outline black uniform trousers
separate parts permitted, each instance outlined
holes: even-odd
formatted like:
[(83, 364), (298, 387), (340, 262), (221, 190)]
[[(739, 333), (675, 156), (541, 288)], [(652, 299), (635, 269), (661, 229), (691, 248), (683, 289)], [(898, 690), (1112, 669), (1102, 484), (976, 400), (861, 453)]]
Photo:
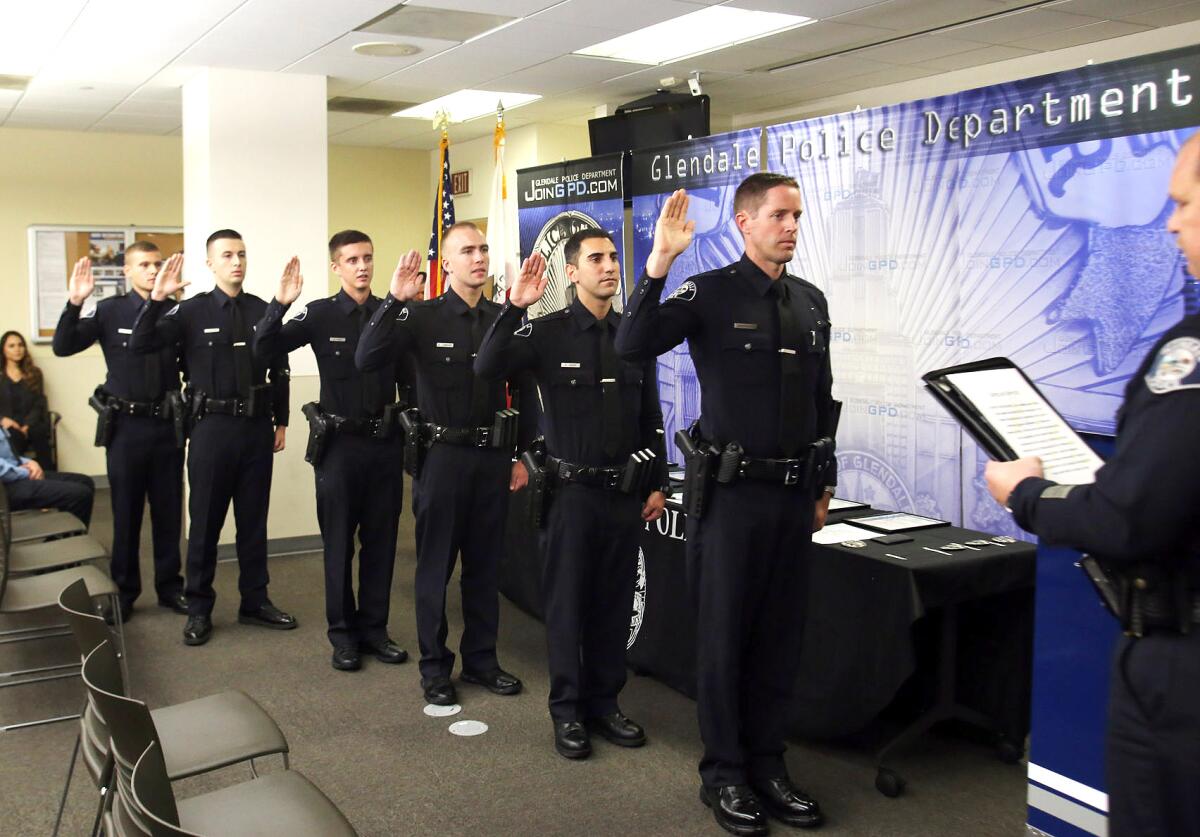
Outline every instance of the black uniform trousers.
[(511, 457), (507, 450), (435, 443), (429, 450), (414, 492), (417, 563), (415, 575), (415, 606), (420, 653), (420, 670), (423, 681), (451, 674), (456, 656), (446, 647), (448, 629), (445, 613), (446, 588), (460, 553), (462, 558), (461, 585), (464, 629), (459, 648), (464, 670), (485, 673), (499, 666), (495, 649), (499, 622), (498, 569), (503, 547), (503, 533), (506, 520)]
[(1194, 626), (1188, 636), (1162, 631), (1149, 634), (1140, 639), (1121, 637), (1114, 653), (1109, 703), (1106, 763), (1109, 798), (1109, 834), (1113, 837), (1169, 837), (1200, 835), (1200, 626)]
[(703, 784), (712, 788), (786, 776), (784, 739), (788, 724), (788, 705), (801, 653), (814, 505), (811, 487), (787, 487), (753, 480), (715, 486), (703, 519), (688, 519), (686, 551), (689, 588), (696, 602), (699, 630), (697, 653), (697, 706), (704, 753), (699, 766)]
[(112, 578), (117, 585), (122, 602), (131, 605), (139, 596), (142, 588), (139, 564), (140, 540), (145, 504), (149, 500), (152, 529), (155, 589), (160, 599), (166, 599), (182, 592), (180, 541), (182, 521), (182, 480), (184, 453), (176, 446), (173, 422), (149, 417), (121, 415), (116, 417), (111, 441), (106, 452), (113, 516)]
[(239, 566), (239, 588), (242, 610), (254, 611), (267, 602), (267, 518), (273, 461), (274, 430), (270, 418), (251, 419), (210, 413), (200, 420), (191, 433), (188, 455), (188, 474), (190, 523), (187, 556), (187, 593), (189, 613), (193, 615), (211, 615), (215, 601), (213, 585), (219, 536), (232, 500), (236, 530), (236, 549)]
[(638, 539), (644, 524), (640, 517), (641, 503), (637, 498), (620, 492), (575, 484), (556, 487), (545, 532), (543, 595), (550, 678), (549, 709), (554, 721), (575, 721), (611, 714), (619, 709), (617, 698), (626, 681), (626, 648), (629, 636), (637, 571)]
[(43, 480), (24, 479), (5, 483), (10, 506), (13, 511), (29, 509), (51, 508), (72, 513), (82, 521), (85, 526), (90, 525), (94, 499), (94, 483), (90, 476), (71, 472), (60, 472), (45, 470)]
[[(329, 640), (334, 647), (353, 647), (360, 641), (376, 643), (386, 640), (399, 519), (403, 500), (402, 449), (395, 439), (383, 440), (347, 434), (335, 435), (315, 472), (317, 512), (324, 545), (325, 597)], [(359, 539), (357, 604), (353, 580), (356, 532)]]

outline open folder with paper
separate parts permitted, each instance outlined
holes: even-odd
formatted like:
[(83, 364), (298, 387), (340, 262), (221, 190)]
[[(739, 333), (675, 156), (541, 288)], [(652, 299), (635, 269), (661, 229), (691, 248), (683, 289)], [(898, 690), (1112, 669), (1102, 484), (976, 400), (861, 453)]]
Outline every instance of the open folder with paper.
[(1091, 483), (1103, 462), (1068, 424), (1020, 368), (1006, 358), (994, 358), (928, 372), (922, 377), (927, 389), (963, 426), (990, 456), (1001, 461), (1030, 456), (1039, 456), (1047, 479), (1066, 484)]

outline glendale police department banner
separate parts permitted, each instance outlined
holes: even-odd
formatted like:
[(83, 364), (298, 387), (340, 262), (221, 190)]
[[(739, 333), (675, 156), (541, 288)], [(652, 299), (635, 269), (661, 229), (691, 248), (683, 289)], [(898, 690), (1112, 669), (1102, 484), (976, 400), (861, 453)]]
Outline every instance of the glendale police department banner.
[[(750, 129), (634, 152), (632, 156), (633, 275), (630, 282), (637, 282), (652, 247), (655, 223), (665, 198), (679, 188), (687, 188), (690, 198), (689, 217), (697, 222), (692, 246), (675, 260), (665, 285), (664, 299), (690, 276), (738, 261), (744, 246), (733, 219), (733, 196), (738, 184), (748, 176), (761, 170), (760, 150), (761, 130)], [(687, 428), (700, 414), (700, 386), (685, 343), (658, 358), (657, 370), (669, 459), (676, 460), (679, 455), (673, 441), (676, 430)]]
[[(547, 261), (548, 284), (544, 297), (529, 309), (529, 317), (541, 316), (564, 308), (573, 299), (565, 273), (564, 244), (572, 234), (583, 228), (599, 227), (612, 234), (620, 262), (624, 265), (623, 252), (624, 222), (621, 153), (518, 170), (517, 174), (518, 190), (518, 223), (520, 231), (520, 250), (524, 257), (540, 251)], [(624, 290), (622, 285), (622, 295), (614, 301), (614, 309), (621, 312)]]
[(805, 208), (792, 270), (823, 288), (830, 302), (835, 396), (844, 402), (838, 441), (840, 495), (884, 508), (913, 511), (988, 532), (1019, 534), (1009, 515), (990, 499), (980, 475), (985, 457), (921, 389), (919, 375), (928, 370), (995, 355), (1008, 356), (1028, 373), (1077, 430), (1112, 434), (1124, 385), (1157, 336), (1180, 319), (1196, 291), (1164, 225), (1173, 205), (1165, 195), (1179, 145), (1200, 121), (1200, 49), (1189, 48), (924, 100), (768, 127), (767, 168), (796, 176)]

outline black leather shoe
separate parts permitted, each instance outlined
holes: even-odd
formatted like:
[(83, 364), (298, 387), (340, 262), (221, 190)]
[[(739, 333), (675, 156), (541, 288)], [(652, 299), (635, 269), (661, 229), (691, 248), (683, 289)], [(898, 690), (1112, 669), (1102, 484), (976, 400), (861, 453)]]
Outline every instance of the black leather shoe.
[(358, 647), (359, 651), (373, 654), (379, 662), (391, 664), (400, 664), (406, 662), (408, 658), (407, 650), (402, 649), (389, 638), (380, 642), (360, 641)]
[[(119, 605), (120, 615), (122, 623), (128, 623), (133, 615), (133, 604), (130, 602), (121, 601)], [(115, 626), (115, 616), (111, 604), (104, 609), (103, 616), (107, 625)]]
[(334, 669), (342, 671), (355, 671), (361, 668), (361, 658), (357, 649), (349, 647), (335, 647), (332, 653), (331, 665)]
[(294, 617), (281, 610), (268, 601), (255, 611), (247, 611), (239, 610), (238, 619), (239, 623), (281, 630), (289, 630), (297, 627), (297, 623)]
[(516, 677), (497, 667), (491, 671), (482, 673), (463, 670), (460, 675), (460, 679), (464, 682), (479, 685), (498, 695), (516, 695), (522, 690), (522, 682)]
[(580, 759), (587, 758), (591, 753), (590, 739), (585, 725), (578, 721), (554, 721), (555, 749), (560, 755), (569, 759)]
[(823, 823), (823, 815), (817, 802), (803, 791), (795, 787), (789, 778), (784, 777), (752, 782), (753, 789), (768, 814), (786, 825), (801, 828), (815, 827)]
[(618, 711), (610, 714), (589, 719), (587, 725), (591, 730), (599, 734), (612, 743), (625, 747), (638, 747), (644, 745), (646, 741), (644, 729)]
[(424, 697), (427, 703), (443, 706), (449, 706), (458, 702), (455, 688), (447, 676), (439, 676), (422, 683)]
[(189, 615), (183, 633), (184, 644), (195, 646), (204, 644), (211, 638), (212, 630), (211, 617), (204, 615)]
[(158, 597), (158, 606), (164, 608), (169, 609), (179, 614), (184, 615), (188, 615), (188, 606), (186, 596), (183, 592), (181, 592)]
[(716, 822), (725, 830), (741, 837), (756, 837), (769, 834), (769, 827), (767, 819), (757, 799), (749, 787), (742, 785), (730, 785), (717, 788), (700, 787), (700, 801), (712, 810)]

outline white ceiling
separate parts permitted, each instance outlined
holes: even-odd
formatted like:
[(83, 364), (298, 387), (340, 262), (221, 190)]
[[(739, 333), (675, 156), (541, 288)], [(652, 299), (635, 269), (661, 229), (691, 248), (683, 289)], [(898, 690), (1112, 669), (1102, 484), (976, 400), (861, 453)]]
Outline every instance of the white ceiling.
[[(1170, 0), (1058, 0), (1052, 3), (1014, 0), (727, 0), (727, 6), (815, 16), (816, 24), (666, 66), (654, 67), (570, 55), (571, 51), (714, 4), (714, 0), (413, 0), (411, 5), (521, 17), (517, 23), (469, 42), (353, 31), (396, 5), (396, 0), (24, 0), (22, 9), (0, 8), (0, 73), (34, 77), (24, 92), (0, 90), (0, 126), (170, 134), (181, 130), (180, 85), (205, 66), (327, 75), (329, 95), (423, 101), (466, 87), (543, 94), (544, 99), (507, 114), (510, 128), (537, 121), (582, 124), (601, 105), (615, 105), (653, 92), (661, 78), (673, 76), (682, 84), (690, 72), (699, 70), (716, 119), (790, 106), (850, 91), (1092, 42), (1199, 19), (1200, 3)], [(437, 143), (429, 122), (330, 112), (329, 131), (332, 143), (426, 149)], [(351, 47), (366, 40), (415, 44), (422, 52), (404, 59), (358, 56)], [(456, 141), (491, 134), (492, 121), (485, 117), (455, 127)], [(856, 52), (768, 74), (766, 68), (809, 60), (850, 48)]]

